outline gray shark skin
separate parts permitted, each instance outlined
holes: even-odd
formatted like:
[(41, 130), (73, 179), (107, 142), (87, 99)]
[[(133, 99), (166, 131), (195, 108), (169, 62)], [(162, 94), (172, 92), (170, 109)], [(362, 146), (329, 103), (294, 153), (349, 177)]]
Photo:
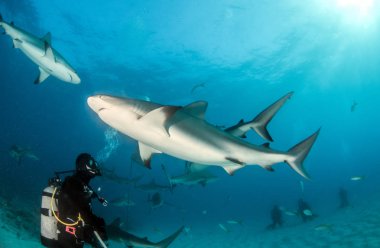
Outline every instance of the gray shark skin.
[(214, 175), (206, 170), (202, 170), (204, 171), (200, 171), (190, 172), (182, 175), (174, 176), (173, 176), (169, 178), (170, 182), (173, 186), (176, 185), (184, 185), (188, 186), (195, 185), (200, 184), (198, 185), (206, 186), (206, 184), (216, 181), (218, 178)]
[(262, 137), (262, 138), (272, 142), (273, 140), (271, 136), (267, 130), (267, 126), (274, 116), (288, 99), (290, 99), (294, 92), (289, 92), (284, 96), (268, 107), (256, 116), (252, 121), (246, 122), (242, 119), (239, 122), (239, 123), (231, 127), (225, 129), (225, 131), (231, 134), (242, 138), (246, 138), (246, 134), (249, 130), (253, 130)]
[(141, 238), (129, 233), (125, 231), (120, 228), (120, 218), (116, 218), (110, 225), (107, 225), (107, 232), (109, 239), (119, 242), (123, 242), (127, 248), (165, 248), (169, 246), (177, 237), (182, 231), (184, 227), (180, 227), (177, 231), (168, 237), (156, 243), (149, 241), (147, 237)]
[(42, 82), (51, 75), (63, 81), (70, 83), (77, 84), (81, 81), (75, 70), (68, 63), (52, 46), (50, 32), (45, 35), (44, 37), (40, 38), (23, 30), (12, 23), (5, 22), (0, 15), (0, 26), (5, 30), (5, 34), (9, 35), (12, 38), (14, 47), (19, 49), (36, 64), (39, 66), (39, 75), (33, 83), (38, 84)]
[(272, 164), (285, 162), (298, 173), (305, 178), (309, 178), (303, 167), (303, 162), (319, 134), (319, 130), (286, 152), (277, 151), (265, 146), (260, 146), (249, 143), (208, 123), (204, 118), (208, 102), (198, 101), (183, 107), (179, 106), (163, 105), (136, 99), (117, 97), (106, 95), (90, 96), (87, 100), (88, 105), (98, 116), (105, 123), (129, 137), (138, 141), (140, 156), (145, 165), (150, 167), (151, 156), (156, 153), (164, 153), (191, 162), (200, 164), (221, 166), (231, 175), (237, 170), (248, 165), (258, 165), (272, 172)]
[(120, 207), (128, 207), (135, 206), (136, 204), (135, 202), (131, 200), (129, 196), (125, 196), (117, 198), (116, 198), (109, 201), (109, 204), (113, 206)]
[(216, 181), (219, 178), (207, 170), (208, 166), (204, 166), (196, 164), (188, 163), (190, 164), (186, 164), (187, 171), (183, 174), (176, 176), (169, 176), (166, 169), (164, 165), (162, 163), (162, 168), (164, 172), (167, 177), (171, 187), (173, 187), (177, 185), (187, 185), (185, 186), (200, 185), (205, 186), (209, 183)]
[(157, 184), (154, 180), (150, 180), (152, 181), (146, 184), (135, 185), (137, 186), (135, 187), (143, 191), (149, 193), (153, 193), (162, 190), (171, 190), (171, 187), (169, 186)]

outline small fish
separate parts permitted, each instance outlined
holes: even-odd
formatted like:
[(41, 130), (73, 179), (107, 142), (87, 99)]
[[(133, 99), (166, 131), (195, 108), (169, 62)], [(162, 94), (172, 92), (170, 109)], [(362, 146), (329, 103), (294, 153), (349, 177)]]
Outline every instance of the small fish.
[(229, 229), (227, 229), (224, 225), (219, 223), (218, 225), (223, 231), (227, 233), (230, 232)]
[(242, 222), (244, 221), (240, 220), (228, 220), (227, 223), (230, 224), (237, 224), (242, 225)]
[(355, 181), (360, 181), (364, 179), (364, 176), (354, 176), (350, 178), (350, 180)]
[(351, 106), (351, 112), (354, 112), (356, 108), (356, 106), (359, 104), (355, 101), (354, 100)]
[(332, 229), (332, 225), (330, 224), (321, 224), (314, 227), (315, 232), (316, 231), (321, 231), (330, 230)]
[(307, 216), (312, 216), (313, 214), (311, 210), (310, 209), (306, 209), (302, 212)]
[(302, 181), (300, 181), (301, 192), (304, 193), (304, 182)]
[(187, 234), (189, 234), (191, 230), (191, 228), (189, 227), (184, 227), (184, 232)]
[(284, 211), (285, 214), (289, 216), (296, 216), (297, 214), (297, 212), (295, 211), (285, 210), (287, 211)]
[(205, 83), (203, 83), (205, 82), (194, 85), (191, 91), (191, 95), (192, 94), (194, 93), (196, 89), (203, 87), (205, 87)]
[(97, 191), (100, 192), (101, 191), (101, 187), (98, 187)]

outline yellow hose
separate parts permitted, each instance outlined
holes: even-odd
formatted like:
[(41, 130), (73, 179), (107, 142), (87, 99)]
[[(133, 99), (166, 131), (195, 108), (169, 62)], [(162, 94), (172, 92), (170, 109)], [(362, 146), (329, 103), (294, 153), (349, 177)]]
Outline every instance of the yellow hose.
[(56, 220), (62, 224), (68, 226), (73, 226), (78, 225), (81, 220), (83, 223), (83, 218), (82, 220), (80, 213), (78, 214), (78, 218), (76, 222), (74, 223), (66, 223), (59, 219), (54, 210), (53, 203), (54, 198), (57, 188), (56, 186), (54, 189), (54, 191), (52, 195), (51, 202), (50, 206), (51, 204), (51, 210)]

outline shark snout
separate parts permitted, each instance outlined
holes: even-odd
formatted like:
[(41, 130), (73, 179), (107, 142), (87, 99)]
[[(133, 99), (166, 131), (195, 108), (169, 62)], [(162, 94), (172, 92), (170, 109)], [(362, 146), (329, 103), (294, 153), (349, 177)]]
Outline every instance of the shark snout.
[(95, 95), (97, 96), (92, 96), (88, 97), (87, 102), (88, 106), (96, 113), (100, 113), (99, 112), (103, 107), (102, 100), (100, 95)]
[(69, 74), (71, 79), (71, 83), (78, 84), (82, 81), (81, 80), (77, 73), (74, 72)]

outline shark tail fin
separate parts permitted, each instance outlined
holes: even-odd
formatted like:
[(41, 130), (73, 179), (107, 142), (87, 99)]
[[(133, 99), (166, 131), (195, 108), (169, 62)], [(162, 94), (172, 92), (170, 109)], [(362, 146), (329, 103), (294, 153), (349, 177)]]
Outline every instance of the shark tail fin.
[(318, 136), (320, 129), (318, 129), (315, 133), (310, 136), (293, 147), (288, 151), (288, 154), (292, 157), (285, 161), (289, 166), (302, 176), (307, 179), (310, 179), (307, 173), (303, 167), (303, 162), (307, 156), (311, 149)]
[(171, 181), (171, 179), (167, 171), (165, 166), (163, 165), (165, 164), (161, 164), (162, 169), (168, 180), (170, 186), (170, 190), (172, 194), (173, 192), (173, 185)]
[(157, 243), (158, 247), (161, 248), (165, 248), (169, 246), (177, 237), (183, 230), (184, 228), (184, 226), (181, 227), (174, 233), (168, 237), (161, 241)]
[(293, 92), (289, 92), (257, 115), (250, 123), (255, 124), (252, 127), (256, 132), (258, 134), (264, 139), (272, 142), (273, 140), (267, 129), (267, 126), (274, 116), (288, 99), (293, 95)]

